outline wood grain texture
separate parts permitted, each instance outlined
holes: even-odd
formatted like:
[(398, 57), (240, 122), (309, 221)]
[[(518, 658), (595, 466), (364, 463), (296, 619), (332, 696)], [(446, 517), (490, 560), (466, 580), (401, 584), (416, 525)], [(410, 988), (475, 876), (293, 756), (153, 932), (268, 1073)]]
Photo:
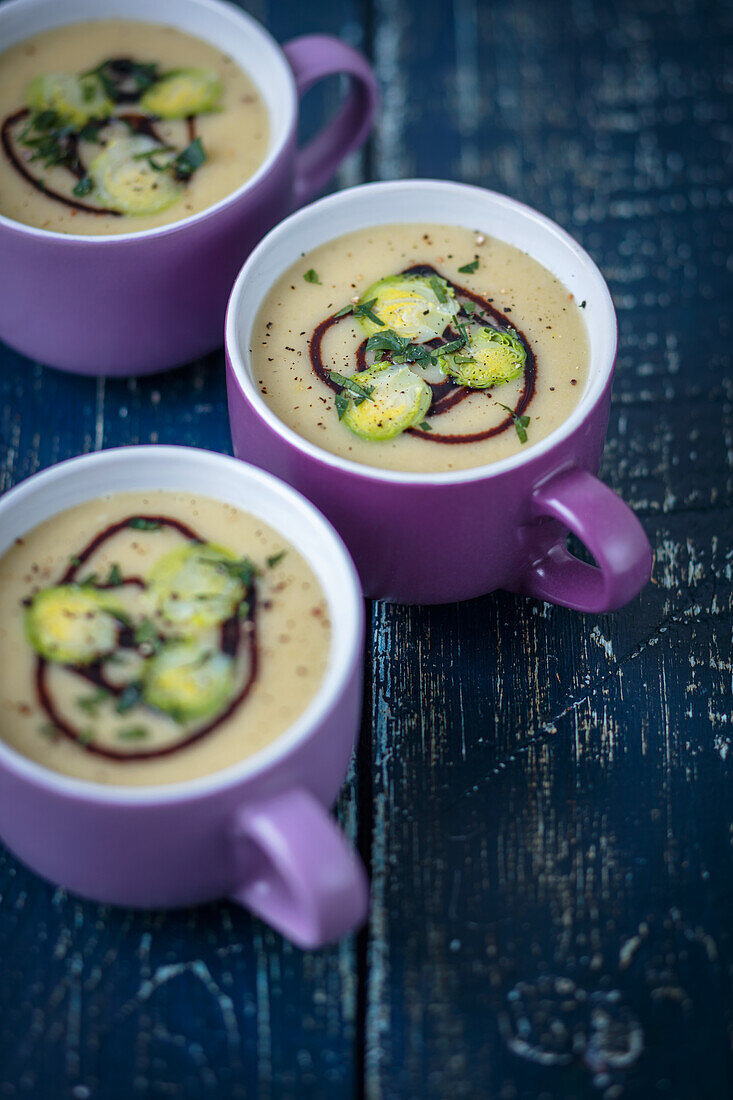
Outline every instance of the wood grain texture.
[[(308, 4), (245, 3), (281, 40), (312, 30), (339, 33), (372, 55), (384, 100), (374, 139), (342, 171), (337, 184), (418, 175), (463, 179), (510, 193), (560, 221), (589, 250), (610, 282), (619, 316), (620, 350), (603, 475), (640, 515), (656, 553), (652, 585), (630, 606), (613, 615), (590, 617), (500, 593), (461, 605), (420, 609), (373, 604), (363, 736), (337, 812), (372, 868), (372, 913), (367, 931), (323, 952), (301, 954), (236, 908), (223, 905), (179, 913), (133, 914), (79, 902), (36, 879), (6, 853), (0, 857), (0, 1096), (81, 1100), (164, 1097), (474, 1100), (723, 1100), (733, 1092), (733, 831), (732, 467), (730, 313), (731, 6), (702, 0), (491, 0), (360, 0)], [(177, 442), (230, 450), (221, 354), (149, 380), (100, 382), (61, 375), (3, 349), (0, 353), (0, 491), (55, 461), (83, 451), (139, 441)], [(335, 80), (306, 99), (305, 133), (336, 100)]]

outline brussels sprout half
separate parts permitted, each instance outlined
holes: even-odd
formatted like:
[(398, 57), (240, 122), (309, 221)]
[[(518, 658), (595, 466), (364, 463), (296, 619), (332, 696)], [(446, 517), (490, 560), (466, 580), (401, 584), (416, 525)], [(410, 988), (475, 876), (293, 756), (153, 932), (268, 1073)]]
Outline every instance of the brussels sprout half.
[(155, 601), (158, 613), (168, 627), (186, 634), (199, 631), (222, 623), (234, 614), (247, 593), (248, 584), (245, 564), (239, 562), (235, 555), (224, 548), (211, 544), (188, 543), (165, 555), (156, 562), (149, 575), (149, 590)]
[(143, 109), (158, 117), (166, 119), (178, 119), (213, 111), (218, 108), (222, 93), (222, 85), (216, 73), (211, 70), (200, 68), (179, 68), (168, 73), (145, 92), (141, 98), (140, 104)]
[(408, 366), (383, 365), (379, 363), (354, 376), (360, 386), (371, 389), (370, 397), (361, 400), (350, 395), (342, 416), (342, 422), (356, 435), (365, 440), (374, 441), (389, 440), (423, 420), (432, 402), (432, 391), (429, 385), (415, 374)]
[(201, 642), (188, 640), (171, 642), (163, 646), (160, 651), (147, 662), (143, 677), (143, 699), (149, 705), (167, 714), (177, 722), (184, 723), (214, 718), (229, 704), (235, 691), (235, 667), (233, 659), (224, 653)]
[(25, 625), (26, 637), (37, 654), (51, 662), (72, 665), (87, 665), (113, 652), (117, 648), (120, 624), (108, 595), (89, 588), (70, 584), (51, 587), (40, 591), (33, 598), (25, 613)]
[(106, 118), (111, 115), (114, 105), (105, 92), (103, 84), (96, 75), (90, 74), (82, 76), (60, 72), (38, 75), (29, 85), (26, 97), (28, 106), (37, 111), (52, 110), (62, 119), (76, 128), (80, 128), (92, 118)]
[(123, 214), (138, 215), (158, 213), (168, 208), (181, 198), (184, 187), (179, 183), (155, 161), (155, 154), (167, 155), (155, 140), (145, 135), (136, 135), (117, 139), (106, 147), (94, 159), (89, 168), (89, 174), (93, 181), (99, 198), (104, 205)]
[(512, 331), (500, 332), (486, 325), (470, 330), (467, 344), (458, 351), (442, 356), (438, 350), (440, 368), (460, 384), (475, 389), (480, 389), (503, 384), (521, 376), (526, 360), (526, 349), (516, 334)]
[[(362, 296), (359, 304), (372, 303), (370, 309), (359, 312), (358, 305), (355, 311), (362, 328), (370, 335), (388, 328), (401, 337), (420, 342), (424, 342), (441, 335), (459, 311), (460, 305), (455, 298), (455, 292), (447, 281), (436, 275), (428, 277), (410, 274), (388, 276), (373, 284)], [(369, 317), (370, 312), (383, 324), (377, 324)]]

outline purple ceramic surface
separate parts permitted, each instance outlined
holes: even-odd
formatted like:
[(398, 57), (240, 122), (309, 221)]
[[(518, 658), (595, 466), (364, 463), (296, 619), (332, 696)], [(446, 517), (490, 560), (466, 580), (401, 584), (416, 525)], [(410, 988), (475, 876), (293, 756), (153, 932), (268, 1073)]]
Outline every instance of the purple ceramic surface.
[[(367, 596), (409, 603), (436, 603), (465, 599), (503, 587), (584, 611), (607, 611), (630, 601), (650, 577), (651, 553), (646, 536), (632, 511), (594, 475), (599, 467), (606, 431), (616, 344), (615, 313), (604, 279), (586, 253), (554, 223), (519, 203), (483, 189), (438, 181), (415, 180), (366, 185), (331, 196), (292, 216), (260, 243), (241, 273), (230, 298), (226, 335), (230, 421), (235, 454), (280, 476), (313, 501), (337, 528), (351, 551)], [(468, 225), (521, 247), (555, 273), (569, 289), (585, 300), (591, 362), (590, 379), (578, 407), (556, 431), (516, 456), (484, 467), (442, 474), (401, 473), (366, 467), (337, 457), (309, 443), (279, 421), (262, 399), (249, 369), (249, 334), (259, 306), (273, 282), (302, 254), (340, 234), (374, 224), (418, 221)], [(569, 553), (563, 543), (569, 529), (579, 536), (596, 559), (596, 566), (587, 565)]]
[(38, 873), (74, 892), (103, 902), (142, 907), (185, 906), (228, 896), (245, 905), (301, 946), (316, 946), (360, 924), (368, 907), (366, 878), (362, 865), (327, 812), (344, 779), (358, 730), (362, 694), (363, 606), (354, 568), (338, 536), (309, 503), (271, 477), (230, 458), (184, 447), (129, 447), (74, 458), (29, 479), (0, 499), (0, 554), (20, 535), (56, 512), (108, 492), (148, 488), (185, 489), (227, 501), (261, 516), (298, 547), (316, 573), (328, 600), (333, 633), (329, 668), (317, 695), (297, 722), (273, 743), (243, 763), (195, 781), (147, 788), (108, 787), (59, 775), (23, 757), (0, 741), (0, 835), (13, 852)]
[[(3, 49), (49, 27), (90, 18), (117, 17), (167, 23), (207, 40), (232, 55), (254, 79), (267, 103), (272, 133), (269, 155), (255, 175), (232, 194), (201, 213), (170, 226), (121, 236), (95, 237), (55, 233), (27, 227), (0, 215), (0, 338), (25, 355), (60, 368), (86, 374), (131, 375), (163, 370), (207, 353), (221, 344), (226, 300), (234, 278), (244, 259), (266, 231), (329, 181), (343, 159), (366, 139), (377, 103), (374, 74), (361, 54), (334, 37), (309, 35), (280, 48), (259, 24), (235, 6), (213, 0), (78, 0), (61, 5), (55, 0), (10, 0), (0, 6), (0, 39)], [(339, 72), (351, 76), (351, 89), (340, 111), (305, 148), (297, 149), (298, 100), (318, 80)]]

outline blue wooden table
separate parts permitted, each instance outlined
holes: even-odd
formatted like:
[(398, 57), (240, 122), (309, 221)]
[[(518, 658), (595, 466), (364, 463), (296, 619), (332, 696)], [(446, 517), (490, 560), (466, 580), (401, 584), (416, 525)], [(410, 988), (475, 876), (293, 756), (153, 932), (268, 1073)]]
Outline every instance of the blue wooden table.
[[(5, 852), (0, 858), (0, 1098), (130, 1100), (134, 1097), (415, 1100), (723, 1100), (733, 1094), (733, 818), (731, 692), (731, 154), (730, 73), (733, 9), (710, 0), (342, 0), (338, 3), (254, 0), (244, 5), (282, 40), (314, 29), (339, 34), (372, 56), (384, 102), (372, 142), (342, 170), (338, 185), (414, 174), (461, 179), (505, 191), (554, 217), (588, 248), (611, 284), (620, 322), (620, 352), (603, 476), (637, 510), (655, 550), (653, 582), (632, 605), (613, 615), (590, 617), (500, 593), (462, 605), (425, 609), (372, 605), (363, 736), (338, 812), (371, 870), (371, 919), (364, 932), (324, 951), (303, 954), (237, 908), (226, 905), (175, 913), (131, 913), (82, 902), (38, 880)], [(0, 489), (76, 453), (142, 440), (230, 448), (221, 353), (171, 373), (140, 380), (98, 381), (62, 375), (4, 349), (0, 351)], [(306, 127), (337, 99), (337, 82), (308, 97)]]

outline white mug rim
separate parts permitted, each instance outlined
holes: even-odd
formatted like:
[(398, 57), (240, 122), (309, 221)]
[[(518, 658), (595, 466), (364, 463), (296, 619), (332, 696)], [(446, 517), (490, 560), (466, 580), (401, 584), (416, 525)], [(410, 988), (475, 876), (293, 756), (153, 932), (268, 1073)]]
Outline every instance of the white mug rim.
[[(597, 265), (573, 237), (548, 217), (520, 201), (486, 188), (452, 181), (419, 178), (361, 184), (327, 196), (300, 209), (275, 226), (259, 243), (248, 257), (235, 280), (228, 303), (225, 326), (225, 348), (238, 385), (248, 403), (271, 430), (311, 459), (358, 478), (384, 483), (418, 486), (469, 483), (500, 475), (520, 467), (550, 451), (576, 430), (600, 399), (613, 373), (617, 347), (617, 320), (609, 289)], [(338, 456), (308, 441), (279, 419), (262, 397), (248, 369), (249, 353), (243, 353), (238, 328), (239, 309), (249, 283), (257, 279), (257, 268), (271, 247), (304, 223), (328, 213), (329, 209), (352, 202), (355, 196), (400, 191), (437, 191), (460, 199), (462, 194), (481, 195), (495, 207), (511, 209), (552, 235), (573, 254), (576, 261), (593, 282), (598, 296), (599, 315), (594, 321), (604, 332), (609, 346), (606, 360), (590, 380), (578, 404), (566, 420), (545, 437), (518, 454), (491, 463), (459, 470), (429, 473), (395, 470), (371, 466)], [(383, 217), (371, 222), (363, 219), (354, 229), (389, 223)], [(270, 286), (287, 268), (287, 264), (270, 282)]]
[[(142, 786), (103, 784), (60, 773), (22, 754), (0, 738), (0, 767), (55, 793), (101, 805), (145, 806), (209, 797), (247, 781), (281, 763), (312, 735), (337, 701), (342, 688), (358, 663), (364, 628), (364, 608), (361, 587), (354, 564), (338, 532), (310, 501), (274, 475), (227, 455), (198, 448), (175, 445), (134, 445), (106, 449), (66, 459), (26, 478), (0, 497), (0, 521), (31, 494), (45, 491), (58, 481), (74, 477), (80, 468), (148, 459), (153, 490), (161, 462), (193, 461), (267, 487), (269, 492), (286, 498), (290, 508), (308, 521), (333, 564), (328, 583), (321, 582), (333, 623), (335, 610), (340, 616), (348, 643), (339, 648), (334, 643), (336, 634), (333, 630), (327, 668), (316, 694), (295, 721), (266, 746), (246, 758), (227, 767), (190, 780)], [(63, 510), (51, 505), (43, 509), (45, 520)], [(309, 559), (292, 535), (285, 535), (305, 557)], [(96, 492), (83, 499), (93, 500)], [(263, 520), (277, 526), (264, 516)]]
[[(126, 244), (162, 237), (181, 232), (193, 225), (207, 220), (242, 199), (264, 181), (275, 166), (295, 131), (298, 98), (293, 74), (281, 47), (261, 23), (247, 12), (225, 0), (185, 0), (188, 4), (200, 6), (223, 18), (229, 18), (247, 28), (247, 33), (259, 40), (264, 48), (272, 54), (273, 64), (272, 73), (273, 79), (281, 78), (288, 101), (288, 111), (278, 134), (273, 135), (269, 152), (255, 172), (236, 189), (202, 210), (165, 225), (117, 234), (92, 234), (66, 233), (28, 225), (0, 213), (0, 227), (27, 236), (49, 241), (88, 245), (110, 243)], [(42, 7), (49, 4), (49, 0), (6, 0), (0, 7), (0, 23), (20, 7)], [(121, 9), (119, 15), (106, 17), (134, 21)], [(160, 23), (152, 10), (149, 22)], [(67, 25), (63, 21), (52, 24), (53, 27)], [(268, 111), (270, 127), (274, 122)]]

